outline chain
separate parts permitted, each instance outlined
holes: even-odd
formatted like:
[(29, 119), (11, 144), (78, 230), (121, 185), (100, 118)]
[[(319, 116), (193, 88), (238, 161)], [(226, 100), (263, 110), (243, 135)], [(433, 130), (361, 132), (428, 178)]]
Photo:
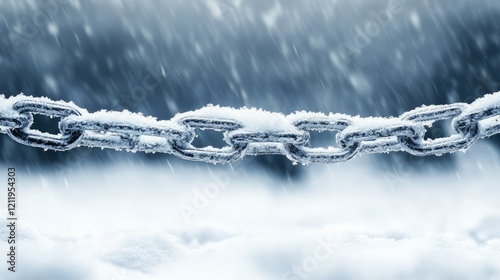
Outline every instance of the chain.
[[(22, 94), (8, 98), (0, 95), (0, 132), (5, 133), (14, 140), (22, 144), (47, 150), (64, 151), (80, 146), (106, 148), (133, 152), (162, 153), (172, 154), (182, 159), (215, 163), (229, 163), (241, 159), (247, 155), (277, 154), (286, 156), (292, 161), (305, 164), (310, 163), (333, 163), (344, 162), (360, 154), (383, 153), (401, 151), (418, 156), (438, 155), (466, 150), (478, 139), (492, 136), (500, 133), (500, 92), (483, 96), (470, 104), (460, 103), (441, 105), (423, 106), (397, 117), (385, 118), (351, 116), (347, 115), (298, 112), (286, 116), (282, 114), (247, 108), (237, 109), (210, 105), (199, 110), (178, 114), (170, 120), (161, 120), (130, 112), (102, 111), (90, 113), (72, 103), (28, 96)], [(228, 146), (221, 148), (207, 147), (199, 148), (192, 145), (196, 135), (196, 129), (221, 131)], [(33, 123), (33, 113), (60, 118), (58, 135), (41, 132), (30, 128)], [(310, 131), (337, 131), (335, 145), (327, 148), (319, 147), (310, 147)], [(450, 120), (453, 131), (452, 136), (435, 139), (426, 139), (425, 135), (427, 130), (435, 121)]]

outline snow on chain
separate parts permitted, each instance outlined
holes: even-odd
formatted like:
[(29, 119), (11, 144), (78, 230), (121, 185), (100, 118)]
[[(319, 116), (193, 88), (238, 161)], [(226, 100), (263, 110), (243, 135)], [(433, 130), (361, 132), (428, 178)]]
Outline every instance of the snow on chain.
[[(242, 159), (246, 155), (279, 154), (287, 156), (290, 160), (304, 164), (316, 162), (331, 163), (346, 161), (359, 154), (404, 151), (417, 156), (437, 155), (467, 150), (477, 139), (488, 137), (500, 133), (500, 91), (478, 99), (470, 104), (459, 103), (444, 105), (421, 106), (398, 117), (389, 118), (352, 116), (341, 114), (327, 114), (304, 111), (286, 115), (253, 108), (234, 108), (209, 105), (198, 110), (178, 114), (170, 120), (162, 120), (127, 111), (101, 111), (90, 113), (70, 102), (54, 101), (44, 97), (34, 97), (21, 94), (7, 98), (0, 96), (0, 132), (6, 133), (14, 140), (25, 145), (59, 151), (64, 151), (80, 146), (108, 148), (133, 152), (168, 153), (187, 160), (215, 163), (227, 163)], [(227, 146), (223, 148), (206, 147), (202, 148), (195, 147), (191, 144), (196, 136), (196, 129), (209, 129), (223, 132)], [(53, 135), (30, 129), (33, 122), (33, 114), (41, 114), (53, 117), (59, 117), (59, 134)], [(448, 137), (429, 140), (424, 138), (427, 129), (433, 122), (452, 118), (452, 127), (455, 133)], [(319, 148), (309, 147), (310, 131), (333, 131), (338, 133), (333, 144), (327, 148)]]

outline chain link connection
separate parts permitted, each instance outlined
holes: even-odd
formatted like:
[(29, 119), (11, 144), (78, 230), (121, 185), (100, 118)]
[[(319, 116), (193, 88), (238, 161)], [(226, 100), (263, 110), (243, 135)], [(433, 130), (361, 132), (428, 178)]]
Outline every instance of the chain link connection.
[[(66, 151), (80, 146), (106, 148), (134, 152), (163, 153), (172, 154), (182, 159), (214, 163), (230, 163), (241, 159), (247, 155), (277, 154), (286, 156), (291, 160), (298, 163), (335, 163), (347, 161), (360, 154), (383, 153), (401, 151), (418, 156), (438, 155), (466, 150), (480, 138), (489, 137), (500, 133), (500, 91), (483, 97), (470, 104), (460, 103), (441, 105), (424, 106), (408, 112), (399, 117), (379, 118), (305, 112), (298, 112), (286, 116), (280, 113), (273, 113), (261, 110), (245, 108), (237, 109), (210, 105), (201, 109), (180, 114), (169, 120), (161, 120), (130, 112), (102, 111), (90, 113), (72, 103), (28, 96), (22, 94), (8, 98), (0, 97), (0, 132), (5, 133), (14, 140), (22, 144), (47, 150)], [(196, 129), (222, 131), (227, 146), (222, 148), (206, 147), (199, 148), (192, 145), (196, 135)], [(38, 114), (60, 118), (58, 135), (50, 134), (31, 129), (34, 114)], [(435, 121), (451, 120), (454, 133), (448, 137), (433, 139), (425, 139), (426, 131)], [(335, 147), (310, 147), (310, 131), (336, 131)]]

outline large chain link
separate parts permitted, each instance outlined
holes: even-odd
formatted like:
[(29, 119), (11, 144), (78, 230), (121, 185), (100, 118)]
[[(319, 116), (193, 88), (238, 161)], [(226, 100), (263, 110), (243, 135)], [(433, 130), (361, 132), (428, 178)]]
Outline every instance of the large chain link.
[[(466, 150), (478, 139), (492, 136), (500, 133), (500, 92), (484, 96), (470, 104), (460, 103), (445, 105), (424, 106), (408, 112), (399, 117), (385, 118), (365, 118), (339, 114), (326, 115), (321, 113), (299, 112), (286, 116), (282, 114), (247, 108), (236, 109), (227, 107), (208, 106), (198, 110), (179, 114), (170, 120), (161, 120), (126, 111), (120, 112), (103, 111), (90, 113), (72, 103), (28, 96), (22, 94), (8, 98), (0, 97), (0, 132), (5, 133), (19, 143), (48, 150), (63, 151), (80, 146), (107, 148), (119, 150), (168, 153), (187, 160), (215, 163), (228, 163), (239, 160), (248, 155), (278, 154), (287, 156), (290, 160), (300, 163), (336, 163), (346, 161), (359, 154), (380, 153), (403, 151), (417, 156), (438, 155)], [(206, 147), (200, 148), (193, 145), (196, 134), (196, 129), (222, 131), (227, 146), (222, 148)], [(41, 132), (30, 128), (33, 123), (33, 113), (59, 118), (59, 133), (55, 135)], [(425, 138), (426, 131), (435, 121), (451, 120), (454, 133), (448, 137), (429, 140)], [(310, 131), (336, 131), (335, 147), (310, 147)]]

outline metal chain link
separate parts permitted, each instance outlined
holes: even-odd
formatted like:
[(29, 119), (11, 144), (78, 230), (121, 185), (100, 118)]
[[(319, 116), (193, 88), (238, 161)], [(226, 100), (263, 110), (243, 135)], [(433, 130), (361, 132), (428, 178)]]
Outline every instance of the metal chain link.
[[(500, 91), (483, 97), (470, 104), (460, 103), (441, 105), (423, 106), (397, 117), (387, 118), (365, 118), (339, 114), (326, 115), (321, 113), (299, 112), (286, 116), (282, 114), (247, 108), (235, 109), (226, 107), (208, 106), (198, 110), (179, 114), (170, 120), (161, 120), (126, 111), (120, 112), (103, 111), (90, 113), (72, 103), (28, 96), (22, 94), (8, 98), (0, 96), (0, 133), (6, 133), (14, 140), (22, 144), (47, 150), (64, 151), (80, 146), (106, 148), (129, 151), (156, 152), (172, 154), (182, 159), (215, 163), (228, 163), (239, 160), (248, 155), (278, 154), (287, 156), (292, 161), (305, 164), (310, 163), (336, 163), (346, 161), (359, 154), (382, 153), (401, 151), (418, 156), (438, 155), (466, 150), (480, 138), (489, 137), (500, 133)], [(206, 147), (201, 148), (195, 147), (192, 143), (196, 136), (196, 129), (221, 131), (228, 146), (222, 148)], [(59, 118), (59, 133), (55, 135), (41, 132), (30, 128), (33, 123), (33, 113)], [(452, 119), (452, 128), (455, 132), (449, 137), (427, 140), (424, 135), (433, 122)], [(310, 131), (330, 131), (337, 132), (335, 141), (336, 147), (310, 147)]]

